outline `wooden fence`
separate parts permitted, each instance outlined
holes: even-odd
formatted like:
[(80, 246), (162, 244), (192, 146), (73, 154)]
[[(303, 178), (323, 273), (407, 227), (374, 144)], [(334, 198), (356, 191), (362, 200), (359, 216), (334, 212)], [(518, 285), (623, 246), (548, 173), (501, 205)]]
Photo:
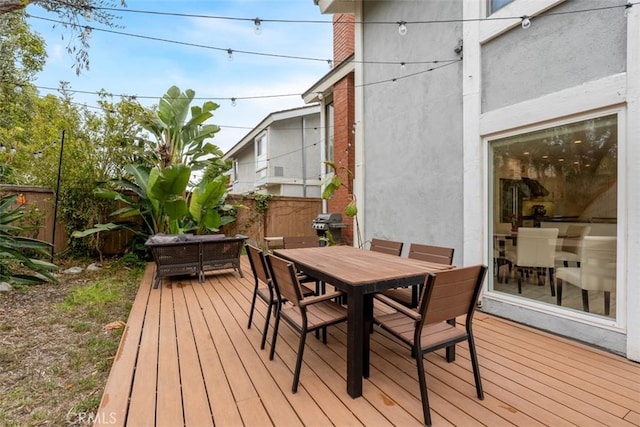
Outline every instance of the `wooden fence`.
[[(29, 230), (26, 235), (49, 243), (53, 243), (55, 195), (52, 188), (2, 184), (0, 187), (1, 196), (14, 194), (18, 194), (18, 200), (16, 204), (23, 204), (26, 210), (26, 214), (21, 226), (26, 227), (36, 227), (32, 234)], [(55, 253), (59, 253), (67, 248), (67, 243), (68, 237), (63, 223), (57, 218), (55, 229)]]
[(259, 203), (253, 198), (236, 195), (230, 195), (227, 199), (227, 203), (245, 206), (247, 208), (239, 209), (237, 221), (227, 225), (222, 230), (226, 235), (243, 234), (254, 240), (261, 246), (264, 242), (264, 237), (275, 236), (315, 236), (316, 232), (312, 227), (312, 223), (316, 216), (322, 212), (322, 198), (314, 198), (274, 196), (266, 200), (268, 206), (265, 212), (260, 212)]
[[(224, 226), (221, 231), (227, 235), (243, 234), (254, 240), (262, 246), (265, 236), (313, 236), (317, 234), (312, 227), (312, 221), (322, 210), (322, 199), (318, 198), (289, 197), (273, 196), (266, 200), (267, 209), (261, 213), (259, 208), (259, 204), (254, 198), (238, 195), (231, 195), (226, 198), (228, 203), (246, 207), (238, 210), (238, 217), (236, 222)], [(53, 234), (53, 223), (55, 200), (55, 195), (52, 189), (41, 187), (9, 185), (0, 185), (0, 193), (5, 194), (18, 194), (27, 210), (25, 225), (40, 226), (39, 230), (28, 236), (51, 243)], [(100, 251), (105, 255), (113, 255), (122, 254), (130, 241), (131, 235), (128, 231), (111, 232), (106, 236)], [(55, 253), (59, 253), (67, 249), (69, 237), (64, 225), (58, 218), (55, 229)]]

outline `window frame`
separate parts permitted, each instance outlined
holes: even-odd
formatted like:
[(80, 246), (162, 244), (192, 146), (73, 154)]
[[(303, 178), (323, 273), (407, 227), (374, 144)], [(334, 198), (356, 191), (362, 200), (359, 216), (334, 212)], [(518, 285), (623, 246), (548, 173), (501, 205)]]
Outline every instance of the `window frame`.
[(493, 290), (493, 286), (486, 285), (483, 297), (542, 312), (564, 318), (618, 332), (626, 331), (627, 303), (627, 277), (625, 273), (628, 255), (625, 250), (627, 235), (622, 231), (626, 230), (626, 201), (624, 197), (627, 185), (626, 180), (627, 169), (625, 165), (626, 153), (626, 135), (625, 131), (627, 124), (626, 105), (616, 105), (562, 117), (542, 122), (531, 123), (520, 127), (507, 129), (482, 136), (482, 144), (485, 155), (485, 226), (488, 231), (486, 235), (485, 247), (487, 263), (493, 259), (493, 224), (494, 220), (493, 203), (496, 196), (493, 191), (492, 141), (578, 122), (610, 115), (617, 114), (617, 125), (618, 131), (617, 146), (618, 150), (617, 159), (618, 163), (617, 168), (617, 224), (616, 228), (617, 250), (616, 317), (611, 319), (568, 309), (561, 306), (557, 306)]
[[(525, 15), (532, 18), (562, 3), (567, 0), (514, 0), (492, 13), (490, 7), (490, 0), (485, 3), (485, 20), (480, 21), (480, 34), (479, 41), (481, 45), (517, 26), (521, 25), (521, 20), (517, 18)], [(535, 25), (535, 20), (532, 19), (532, 24)], [(515, 18), (513, 19), (505, 19), (507, 18)]]
[(255, 146), (254, 150), (255, 154), (255, 168), (256, 174), (262, 177), (266, 176), (266, 171), (268, 167), (268, 159), (267, 161), (268, 144), (267, 131), (263, 132), (254, 139)]

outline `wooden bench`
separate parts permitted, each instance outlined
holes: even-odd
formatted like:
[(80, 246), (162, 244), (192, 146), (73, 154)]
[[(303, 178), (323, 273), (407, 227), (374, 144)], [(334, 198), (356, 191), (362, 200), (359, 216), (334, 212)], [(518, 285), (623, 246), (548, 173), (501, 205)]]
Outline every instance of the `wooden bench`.
[(209, 235), (193, 235), (189, 234), (171, 235), (158, 234), (150, 237), (145, 244), (151, 249), (156, 265), (156, 273), (154, 281), (154, 289), (158, 287), (161, 277), (191, 274), (197, 274), (200, 282), (204, 281), (204, 271), (233, 268), (243, 277), (240, 262), (240, 257), (243, 245), (247, 237), (242, 235), (237, 235), (233, 237), (227, 237), (223, 234)]

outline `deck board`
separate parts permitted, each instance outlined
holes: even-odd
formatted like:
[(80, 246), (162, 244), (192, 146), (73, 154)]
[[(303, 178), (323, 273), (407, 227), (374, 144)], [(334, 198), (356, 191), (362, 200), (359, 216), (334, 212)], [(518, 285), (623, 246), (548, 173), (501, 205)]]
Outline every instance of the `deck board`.
[[(300, 426), (304, 425), (409, 426), (422, 424), (422, 412), (415, 363), (408, 350), (378, 330), (371, 336), (371, 377), (363, 381), (363, 397), (354, 400), (346, 393), (346, 324), (330, 327), (326, 346), (311, 333), (307, 338), (298, 394), (291, 394), (291, 387), (299, 336), (286, 324), (281, 324), (275, 360), (268, 359), (273, 321), (265, 350), (259, 349), (267, 306), (258, 299), (251, 329), (246, 329), (254, 282), (250, 274), (242, 278), (232, 271), (209, 272), (203, 284), (192, 278), (165, 278), (159, 289), (151, 289), (154, 267), (151, 263), (146, 270), (127, 323), (102, 399), (96, 421), (109, 421), (109, 425), (198, 426)], [(446, 363), (443, 351), (428, 354), (425, 359), (433, 426), (481, 425), (492, 426), (604, 426), (640, 426), (640, 365), (608, 352), (479, 312), (473, 320), (485, 398), (478, 400), (466, 343), (459, 344), (455, 363)], [(249, 260), (242, 256), (243, 270), (250, 273)]]

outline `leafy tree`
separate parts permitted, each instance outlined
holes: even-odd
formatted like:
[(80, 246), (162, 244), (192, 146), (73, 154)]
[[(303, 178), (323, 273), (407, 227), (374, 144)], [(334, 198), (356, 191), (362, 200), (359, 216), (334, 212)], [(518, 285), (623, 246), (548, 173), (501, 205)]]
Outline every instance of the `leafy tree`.
[(11, 161), (19, 146), (24, 138), (24, 128), (34, 115), (34, 110), (37, 99), (37, 92), (31, 83), (36, 73), (42, 70), (46, 57), (44, 42), (40, 37), (31, 33), (25, 19), (25, 13), (0, 14), (0, 106), (0, 162), (1, 178), (2, 182), (18, 183), (20, 176)]
[(125, 0), (72, 0), (68, 1), (52, 0), (0, 0), (0, 16), (25, 9), (29, 5), (37, 5), (44, 9), (57, 15), (61, 20), (59, 25), (72, 31), (76, 38), (75, 43), (71, 40), (67, 46), (67, 52), (74, 57), (77, 75), (84, 69), (89, 69), (89, 60), (88, 51), (90, 47), (89, 42), (92, 30), (86, 23), (94, 22), (110, 28), (118, 27), (115, 22), (118, 17), (110, 11), (119, 6), (127, 7)]

